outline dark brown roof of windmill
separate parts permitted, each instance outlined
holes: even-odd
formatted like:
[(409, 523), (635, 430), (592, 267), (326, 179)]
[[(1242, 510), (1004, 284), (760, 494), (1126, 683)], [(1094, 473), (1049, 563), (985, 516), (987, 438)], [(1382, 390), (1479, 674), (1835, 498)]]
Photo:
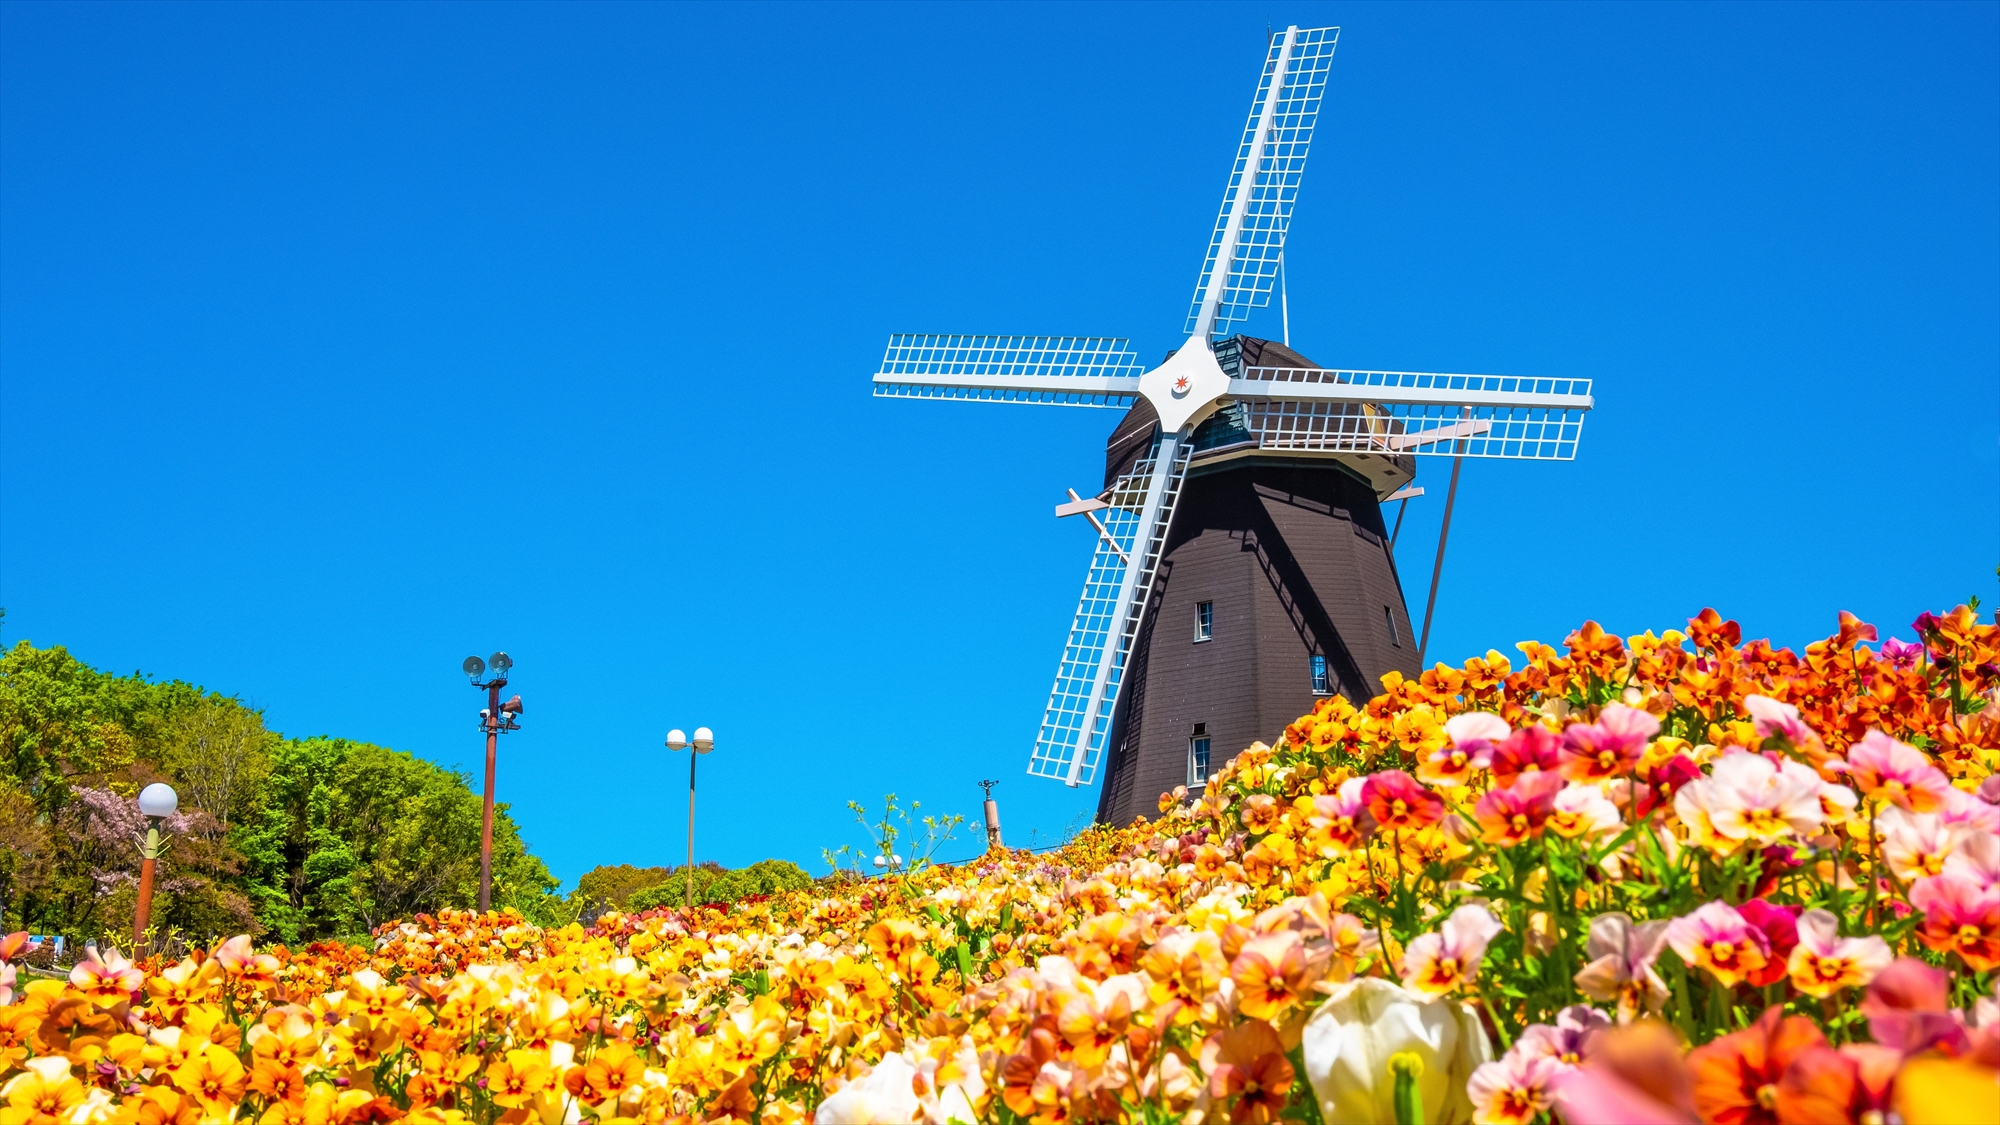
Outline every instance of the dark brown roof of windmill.
[[(1140, 398), (1107, 439), (1104, 487), (1108, 488), (1127, 471), (1148, 446), (1158, 421), (1157, 412), (1147, 400)], [(1246, 367), (1318, 368), (1318, 364), (1282, 343), (1244, 335), (1233, 337), (1242, 347), (1242, 365)]]

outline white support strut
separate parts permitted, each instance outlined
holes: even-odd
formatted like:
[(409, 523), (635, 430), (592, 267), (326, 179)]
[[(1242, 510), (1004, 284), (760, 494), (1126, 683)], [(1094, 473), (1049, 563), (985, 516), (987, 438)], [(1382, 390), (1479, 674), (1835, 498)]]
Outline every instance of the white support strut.
[(1250, 156), (1231, 200), (1231, 208), (1192, 336), (1203, 341), (1208, 339), (1224, 294), (1248, 209), (1248, 204), (1264, 164), (1268, 143), (1298, 32), (1296, 25), (1288, 27), (1262, 108)]
[(1125, 567), (1110, 619), (1109, 634), (1100, 657), (1065, 781), (1072, 789), (1080, 784), (1080, 776), (1106, 696), (1110, 678), (1118, 660), (1124, 655), (1125, 627), (1151, 547), (1169, 480), (1177, 466), (1183, 433), (1163, 429), (1154, 456), (1154, 465), (1132, 543), (1132, 554), (1138, 557)]

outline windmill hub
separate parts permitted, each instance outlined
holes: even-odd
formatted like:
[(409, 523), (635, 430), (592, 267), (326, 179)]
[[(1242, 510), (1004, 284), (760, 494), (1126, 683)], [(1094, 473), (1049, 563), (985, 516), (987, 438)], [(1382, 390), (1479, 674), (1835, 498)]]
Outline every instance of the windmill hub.
[(1203, 420), (1212, 412), (1217, 401), (1230, 390), (1230, 378), (1222, 370), (1209, 343), (1198, 337), (1191, 338), (1161, 365), (1139, 378), (1139, 391), (1158, 413), (1161, 428), (1174, 431)]
[(1109, 760), (1099, 819), (1123, 824), (1180, 783), (1198, 789), (1211, 766), (1256, 739), (1271, 740), (1319, 694), (1367, 695), (1387, 670), (1416, 673), (1417, 659), (1380, 502), (1421, 494), (1410, 483), (1418, 456), (1572, 460), (1592, 401), (1587, 379), (1327, 369), (1278, 342), (1231, 334), (1231, 327), (1270, 302), (1339, 30), (1290, 28), (1271, 40), (1176, 351), (1148, 371), (1123, 337), (893, 335), (874, 380), (877, 397), (970, 400), (1126, 410), (1107, 442), (1105, 488), (1088, 500), (1072, 489), (1056, 515), (1084, 515), (1098, 540), (1027, 772), (1087, 785)]

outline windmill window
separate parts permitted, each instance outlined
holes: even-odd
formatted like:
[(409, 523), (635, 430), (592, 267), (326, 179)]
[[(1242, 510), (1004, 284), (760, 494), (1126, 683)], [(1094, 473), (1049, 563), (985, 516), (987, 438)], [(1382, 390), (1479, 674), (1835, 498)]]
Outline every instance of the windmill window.
[(1193, 787), (1205, 784), (1209, 775), (1211, 740), (1205, 729), (1205, 724), (1199, 723), (1194, 726), (1190, 741), (1187, 777), (1188, 787)]
[(1391, 608), (1385, 605), (1383, 608), (1388, 635), (1393, 645), (1400, 647), (1400, 640)]
[(1315, 695), (1326, 695), (1333, 694), (1329, 676), (1326, 657), (1320, 654), (1313, 654), (1311, 658), (1312, 690)]
[(1199, 602), (1196, 607), (1196, 618), (1193, 641), (1197, 643), (1209, 641), (1212, 637), (1213, 615), (1213, 602)]

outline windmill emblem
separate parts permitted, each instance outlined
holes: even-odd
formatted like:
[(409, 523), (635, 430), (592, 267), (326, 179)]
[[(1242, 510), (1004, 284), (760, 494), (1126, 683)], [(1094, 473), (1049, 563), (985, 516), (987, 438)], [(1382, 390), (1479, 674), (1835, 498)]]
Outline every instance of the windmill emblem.
[(1094, 499), (1071, 493), (1057, 516), (1086, 515), (1099, 537), (1027, 772), (1083, 786), (1111, 759), (1099, 819), (1124, 823), (1176, 783), (1201, 784), (1212, 740), (1234, 749), (1274, 735), (1317, 696), (1339, 691), (1364, 699), (1390, 667), (1414, 674), (1418, 661), (1379, 503), (1414, 495), (1415, 455), (1570, 461), (1592, 402), (1588, 380), (1323, 369), (1282, 343), (1228, 332), (1270, 300), (1339, 29), (1289, 27), (1272, 41), (1185, 321), (1186, 341), (1149, 370), (1122, 337), (894, 335), (873, 382), (877, 397), (968, 400), (1127, 410), (1108, 443), (1105, 488)]

